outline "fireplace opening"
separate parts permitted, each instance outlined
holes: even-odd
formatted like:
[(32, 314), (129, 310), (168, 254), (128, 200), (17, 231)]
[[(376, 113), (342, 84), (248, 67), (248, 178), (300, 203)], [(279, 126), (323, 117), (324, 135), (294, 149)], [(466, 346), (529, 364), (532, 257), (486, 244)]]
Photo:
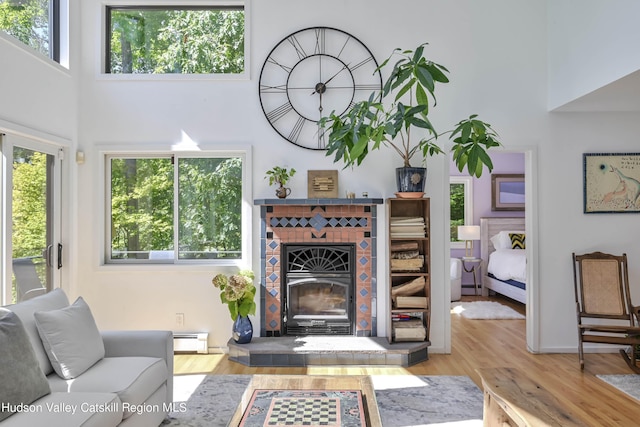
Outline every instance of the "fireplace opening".
[(355, 328), (354, 296), (355, 282), (355, 244), (282, 244), (283, 271), (281, 285), (283, 293), (282, 316), (283, 334), (288, 335), (353, 335)]

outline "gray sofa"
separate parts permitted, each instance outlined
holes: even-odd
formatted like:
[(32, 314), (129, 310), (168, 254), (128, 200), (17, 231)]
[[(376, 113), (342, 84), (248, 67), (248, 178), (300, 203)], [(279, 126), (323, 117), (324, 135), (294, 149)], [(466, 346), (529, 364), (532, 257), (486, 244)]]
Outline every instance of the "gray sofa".
[(171, 409), (173, 390), (173, 340), (171, 331), (113, 331), (99, 332), (88, 307), (80, 297), (71, 305), (64, 292), (58, 289), (44, 295), (13, 305), (0, 308), (0, 418), (0, 427), (31, 426), (63, 427), (159, 426)]

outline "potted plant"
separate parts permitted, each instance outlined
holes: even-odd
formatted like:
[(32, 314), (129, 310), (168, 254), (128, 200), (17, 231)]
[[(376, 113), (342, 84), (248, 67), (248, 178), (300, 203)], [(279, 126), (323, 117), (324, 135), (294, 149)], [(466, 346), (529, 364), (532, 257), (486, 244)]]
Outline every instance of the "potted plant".
[(280, 186), (276, 190), (276, 196), (279, 198), (286, 198), (290, 194), (291, 190), (285, 187), (289, 179), (295, 175), (296, 171), (294, 168), (289, 169), (276, 166), (266, 172), (265, 179), (269, 179), (269, 185), (277, 184)]
[(221, 302), (227, 305), (232, 319), (234, 321), (233, 330), (233, 337), (234, 341), (241, 344), (250, 342), (252, 337), (253, 331), (252, 324), (248, 316), (256, 313), (256, 304), (254, 300), (256, 292), (256, 288), (254, 285), (255, 274), (250, 270), (241, 270), (237, 273), (229, 276), (222, 274), (216, 275), (212, 280), (213, 285), (220, 290), (220, 296)]
[[(448, 83), (447, 68), (424, 58), (425, 42), (413, 51), (396, 49), (377, 69), (382, 70), (396, 57), (400, 57), (393, 65), (392, 71), (379, 93), (374, 92), (368, 99), (357, 103), (339, 116), (333, 113), (321, 122), (328, 130), (327, 155), (335, 155), (334, 162), (343, 161), (346, 166), (360, 165), (370, 152), (384, 146), (390, 148), (402, 158), (403, 166), (397, 169), (398, 192), (423, 193), (426, 168), (412, 168), (411, 159), (420, 151), (425, 158), (445, 152), (435, 141), (442, 135), (448, 134), (453, 143), (452, 149), (454, 162), (460, 171), (466, 167), (471, 176), (480, 177), (485, 166), (491, 171), (494, 167), (486, 150), (500, 145), (496, 134), (489, 124), (478, 119), (476, 114), (458, 122), (454, 129), (441, 133), (437, 132), (428, 117), (431, 102), (436, 105), (435, 88), (438, 83)], [(417, 136), (411, 132), (420, 132)]]

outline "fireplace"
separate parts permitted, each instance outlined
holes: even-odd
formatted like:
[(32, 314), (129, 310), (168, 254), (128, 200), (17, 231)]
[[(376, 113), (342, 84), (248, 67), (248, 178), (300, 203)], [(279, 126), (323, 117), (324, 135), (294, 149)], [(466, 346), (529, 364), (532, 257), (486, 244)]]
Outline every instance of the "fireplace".
[(318, 243), (310, 244), (293, 244), (282, 244), (283, 264), (281, 291), (283, 296), (282, 313), (283, 334), (288, 335), (353, 335), (355, 330), (354, 302), (355, 278), (355, 244), (326, 244)]
[[(351, 256), (349, 269), (343, 268), (336, 273), (351, 273), (352, 287), (345, 296), (351, 303), (348, 322), (340, 321), (350, 325), (350, 335), (361, 337), (376, 336), (377, 326), (376, 302), (377, 298), (376, 255), (377, 205), (382, 204), (382, 199), (287, 199), (258, 199), (253, 202), (260, 207), (261, 224), (260, 237), (261, 270), (260, 279), (260, 337), (279, 337), (285, 334), (283, 315), (287, 288), (283, 285), (286, 260), (283, 251), (285, 245), (299, 246), (310, 245), (329, 247), (352, 245), (356, 250)], [(295, 271), (294, 280), (307, 280), (309, 271)], [(345, 276), (335, 278), (333, 290), (344, 284)]]

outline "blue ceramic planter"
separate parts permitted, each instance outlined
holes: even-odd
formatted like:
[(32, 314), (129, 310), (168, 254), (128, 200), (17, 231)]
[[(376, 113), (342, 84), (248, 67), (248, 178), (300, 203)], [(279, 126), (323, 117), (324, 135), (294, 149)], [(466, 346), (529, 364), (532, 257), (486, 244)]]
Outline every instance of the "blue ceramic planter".
[(235, 342), (239, 344), (243, 344), (248, 343), (251, 341), (253, 333), (253, 327), (249, 317), (238, 316), (235, 321), (233, 325), (232, 333), (232, 337)]

